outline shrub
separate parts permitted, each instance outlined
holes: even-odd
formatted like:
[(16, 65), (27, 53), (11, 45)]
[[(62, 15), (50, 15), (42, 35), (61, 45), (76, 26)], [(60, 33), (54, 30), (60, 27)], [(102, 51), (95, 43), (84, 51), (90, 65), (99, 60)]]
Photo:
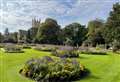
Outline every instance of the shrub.
[(25, 65), (19, 72), (20, 74), (25, 76), (26, 77), (30, 78), (38, 82), (59, 82), (57, 81), (62, 82), (62, 81), (64, 82), (71, 81), (76, 79), (81, 78), (85, 75), (88, 74), (88, 70), (83, 66), (76, 60), (75, 59), (63, 58), (59, 58), (55, 59), (54, 57), (54, 59), (48, 56), (46, 56), (42, 58), (28, 60), (25, 64)]

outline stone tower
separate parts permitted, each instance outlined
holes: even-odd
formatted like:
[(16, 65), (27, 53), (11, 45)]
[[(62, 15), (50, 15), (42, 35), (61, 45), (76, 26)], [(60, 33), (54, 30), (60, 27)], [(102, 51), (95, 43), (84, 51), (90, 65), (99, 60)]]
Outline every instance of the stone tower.
[(40, 26), (41, 20), (39, 18), (39, 20), (34, 18), (33, 20), (32, 18), (32, 28), (38, 28)]

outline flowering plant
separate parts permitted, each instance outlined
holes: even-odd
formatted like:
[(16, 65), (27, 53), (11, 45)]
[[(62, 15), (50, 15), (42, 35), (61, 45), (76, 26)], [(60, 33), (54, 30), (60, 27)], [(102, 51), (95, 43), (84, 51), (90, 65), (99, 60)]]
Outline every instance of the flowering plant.
[(81, 65), (78, 61), (74, 59), (64, 58), (52, 58), (48, 56), (46, 56), (42, 58), (28, 60), (25, 64), (25, 66), (18, 72), (23, 75), (24, 75), (24, 76), (32, 79), (38, 82), (57, 82), (55, 81), (59, 82), (58, 81), (60, 82), (65, 81), (63, 82), (67, 81), (71, 81), (82, 77), (86, 74), (88, 73), (88, 72), (85, 67)]

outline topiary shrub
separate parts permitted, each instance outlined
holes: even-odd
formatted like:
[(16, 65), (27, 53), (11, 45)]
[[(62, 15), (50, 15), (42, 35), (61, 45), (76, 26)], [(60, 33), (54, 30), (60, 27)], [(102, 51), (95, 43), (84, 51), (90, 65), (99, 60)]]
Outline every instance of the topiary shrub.
[(40, 58), (36, 59), (32, 59), (27, 61), (24, 66), (24, 67), (18, 72), (22, 75), (26, 77), (36, 81), (37, 82), (66, 82), (70, 81), (68, 82), (75, 80), (79, 78), (80, 79), (84, 76), (85, 76), (89, 73), (87, 69), (83, 66), (76, 60), (75, 59), (63, 58), (56, 58), (58, 59), (54, 58), (54, 59), (48, 56), (47, 56)]

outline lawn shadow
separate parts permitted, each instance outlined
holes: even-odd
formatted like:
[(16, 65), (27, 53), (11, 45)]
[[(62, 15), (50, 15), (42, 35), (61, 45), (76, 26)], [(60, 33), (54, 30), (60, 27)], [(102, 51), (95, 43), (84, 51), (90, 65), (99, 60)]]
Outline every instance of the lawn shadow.
[(101, 78), (95, 75), (92, 75), (90, 71), (87, 69), (86, 73), (83, 75), (82, 76), (82, 77), (75, 79), (71, 81), (68, 82), (71, 82), (76, 81), (84, 79), (97, 79), (95, 80), (100, 79), (101, 79)]
[(78, 58), (81, 59), (88, 59), (88, 57), (79, 56)]
[(81, 52), (81, 54), (94, 55), (108, 55), (107, 52), (98, 52), (92, 51), (89, 51), (85, 52)]
[(77, 81), (83, 79), (88, 78), (91, 73), (88, 69), (84, 69), (86, 70), (79, 76), (81, 77), (75, 77), (71, 78), (71, 80), (69, 82)]
[(100, 77), (93, 75), (89, 75), (89, 76), (85, 78), (87, 79), (102, 79)]

